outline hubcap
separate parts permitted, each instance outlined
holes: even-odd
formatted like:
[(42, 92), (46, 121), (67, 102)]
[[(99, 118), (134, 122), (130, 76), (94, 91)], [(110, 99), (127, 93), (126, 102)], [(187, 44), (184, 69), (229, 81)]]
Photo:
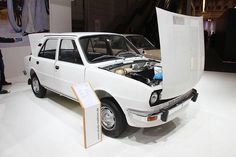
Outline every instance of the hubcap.
[(101, 108), (102, 114), (101, 113), (102, 119), (102, 126), (107, 130), (113, 130), (111, 129), (115, 128), (116, 121), (115, 116), (113, 112), (110, 108), (106, 107), (103, 107)]
[(38, 93), (39, 91), (39, 83), (36, 77), (34, 77), (32, 81), (32, 84), (34, 92)]

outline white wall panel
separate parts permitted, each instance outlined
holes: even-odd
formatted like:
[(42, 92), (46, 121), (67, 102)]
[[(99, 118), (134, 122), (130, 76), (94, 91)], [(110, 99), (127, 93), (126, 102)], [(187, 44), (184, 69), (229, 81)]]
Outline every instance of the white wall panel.
[(3, 59), (5, 64), (5, 75), (7, 79), (11, 78), (15, 78), (23, 75), (22, 71), (24, 70), (24, 57), (30, 54), (31, 52), (30, 46), (23, 46), (25, 47), (20, 47), (2, 48), (1, 50), (3, 55)]
[(71, 0), (52, 0), (48, 1), (50, 2), (50, 32), (57, 33), (66, 32), (70, 32), (72, 31), (72, 27), (71, 10)]

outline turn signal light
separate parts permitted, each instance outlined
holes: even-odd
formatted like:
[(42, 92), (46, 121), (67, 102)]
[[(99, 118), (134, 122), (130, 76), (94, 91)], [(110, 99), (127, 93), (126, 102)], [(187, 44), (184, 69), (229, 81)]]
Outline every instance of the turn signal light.
[(157, 116), (149, 116), (148, 118), (147, 116), (147, 121), (153, 121), (157, 120)]

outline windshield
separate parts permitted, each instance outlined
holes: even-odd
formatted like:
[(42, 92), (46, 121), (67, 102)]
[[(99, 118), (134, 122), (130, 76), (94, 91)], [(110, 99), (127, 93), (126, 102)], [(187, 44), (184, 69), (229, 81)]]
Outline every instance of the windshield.
[(115, 35), (95, 35), (97, 36), (93, 36), (83, 37), (79, 39), (80, 44), (86, 57), (89, 62), (98, 62), (110, 60), (119, 59), (129, 57), (134, 57), (139, 55), (138, 50), (133, 47), (123, 36)]
[(135, 35), (133, 36), (128, 36), (126, 37), (136, 48), (141, 49), (141, 48), (144, 49), (155, 49), (155, 47), (143, 36), (139, 35)]

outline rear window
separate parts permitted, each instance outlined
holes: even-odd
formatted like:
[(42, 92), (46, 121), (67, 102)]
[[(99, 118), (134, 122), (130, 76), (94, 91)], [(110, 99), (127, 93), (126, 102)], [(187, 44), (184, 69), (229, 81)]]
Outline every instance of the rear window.
[(40, 51), (38, 56), (41, 57), (49, 59), (55, 59), (56, 53), (57, 41), (59, 40), (55, 39), (48, 39), (43, 46)]

